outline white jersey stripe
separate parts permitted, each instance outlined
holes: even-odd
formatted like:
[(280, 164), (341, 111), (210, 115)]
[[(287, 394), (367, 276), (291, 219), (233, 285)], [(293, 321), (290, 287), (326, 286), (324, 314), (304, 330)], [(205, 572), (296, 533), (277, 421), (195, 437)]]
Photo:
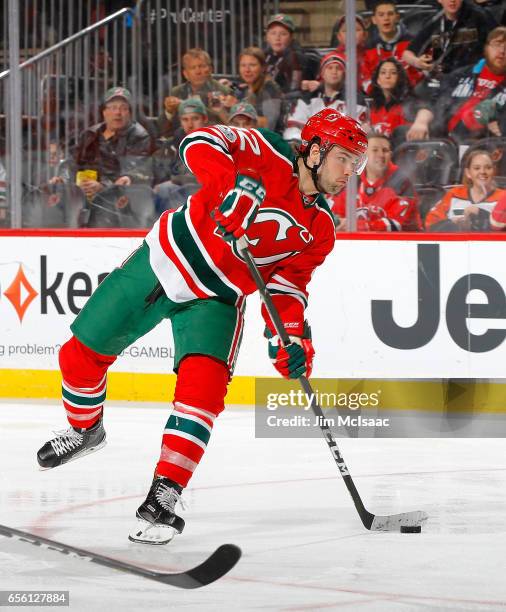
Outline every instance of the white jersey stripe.
[(207, 445), (202, 441), (198, 438), (190, 434), (175, 429), (167, 428), (163, 431), (165, 435), (172, 435), (178, 437), (183, 438), (194, 443), (204, 450), (205, 450)]
[(168, 298), (172, 301), (178, 303), (196, 299), (197, 295), (190, 288), (179, 270), (172, 260), (166, 255), (161, 246), (159, 238), (160, 227), (160, 218), (145, 238), (150, 250), (150, 264), (154, 272), (161, 284)]
[[(208, 140), (204, 141), (198, 140), (193, 141), (187, 144), (182, 152), (183, 154), (183, 160), (186, 166), (191, 170), (190, 166), (187, 159), (187, 153), (192, 146), (196, 145), (200, 145), (204, 144), (216, 150), (221, 154), (227, 158), (233, 163), (233, 157), (229, 154), (224, 152), (222, 144), (216, 145), (211, 144)], [(206, 138), (212, 138), (212, 136), (206, 133)], [(191, 137), (194, 137), (195, 133), (191, 133)]]
[(205, 428), (210, 433), (212, 432), (212, 428), (208, 423), (196, 416), (188, 413), (178, 411), (177, 409), (174, 409), (171, 414), (171, 416), (175, 416), (176, 418), (185, 419), (195, 422), (199, 424)]
[[(87, 388), (88, 387), (77, 388), (73, 387), (67, 383), (63, 378), (62, 382), (62, 386), (70, 393), (77, 396), (81, 396), (92, 397), (100, 395), (104, 392), (105, 388), (106, 374), (95, 387)], [(99, 391), (95, 391), (101, 387), (105, 387)]]
[(195, 283), (203, 293), (210, 297), (215, 297), (218, 295), (212, 291), (204, 285), (195, 273), (195, 272), (182, 253), (179, 248), (174, 238), (172, 231), (172, 215), (169, 215), (168, 223), (167, 227), (168, 231), (168, 239), (171, 246), (178, 260), (185, 269), (191, 277)]
[(191, 201), (190, 204), (185, 211), (185, 217), (188, 229), (206, 262), (211, 269), (219, 278), (226, 285), (239, 295), (242, 295), (242, 290), (233, 283), (220, 268), (217, 267), (208, 252), (198, 234), (191, 220)]
[(63, 403), (72, 407), (77, 408), (81, 410), (91, 410), (95, 409), (100, 408), (103, 406), (104, 402), (102, 401), (96, 404), (90, 405), (85, 405), (77, 404), (73, 402), (68, 400), (67, 398), (63, 396), (62, 399)]
[(186, 409), (196, 413), (213, 421), (216, 419), (216, 415), (212, 413), (201, 408), (199, 408), (179, 402), (174, 402), (174, 408), (182, 408), (184, 413), (184, 409)]
[(286, 279), (279, 274), (274, 274), (272, 277), (272, 279), (276, 280), (281, 283), (287, 286), (297, 289), (297, 286)]
[(192, 472), (195, 470), (198, 464), (179, 452), (173, 450), (163, 444), (161, 449), (160, 460), (177, 466)]
[(251, 129), (251, 133), (252, 132), (260, 139), (261, 139), (264, 144), (278, 157), (290, 166), (291, 169), (293, 169), (293, 164), (291, 160), (290, 160), (275, 149), (261, 133), (256, 129)]
[(291, 295), (295, 297), (297, 296), (307, 301), (306, 295), (301, 291), (287, 286), (282, 284), (269, 282), (266, 286), (270, 289), (278, 290)]
[(75, 420), (79, 421), (83, 421), (88, 420), (97, 416), (101, 413), (102, 409), (101, 408), (91, 413), (82, 414), (80, 413), (78, 414), (71, 411), (67, 409), (66, 412), (68, 416)]

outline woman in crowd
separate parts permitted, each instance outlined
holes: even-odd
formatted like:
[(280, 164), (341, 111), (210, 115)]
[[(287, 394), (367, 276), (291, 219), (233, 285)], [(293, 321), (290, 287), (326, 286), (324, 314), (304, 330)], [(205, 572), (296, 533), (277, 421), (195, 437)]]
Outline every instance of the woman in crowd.
[(258, 127), (266, 127), (272, 130), (280, 129), (279, 123), (281, 112), (283, 95), (280, 88), (268, 75), (265, 54), (259, 47), (248, 47), (241, 52), (238, 59), (241, 81), (234, 92), (240, 101), (250, 104), (254, 107), (258, 115), (257, 122)]
[(480, 149), (474, 149), (464, 159), (464, 168), (463, 185), (458, 185), (449, 189), (443, 198), (429, 211), (425, 220), (426, 230), (431, 231), (488, 231), (490, 227), (490, 213), (500, 198), (506, 194), (505, 190), (498, 189), (494, 179), (495, 175), (495, 164), (488, 151)]
[(394, 148), (405, 140), (406, 127), (412, 124), (416, 111), (416, 102), (412, 95), (408, 78), (405, 70), (399, 61), (392, 57), (380, 61), (373, 74), (370, 95), (371, 99), (369, 113), (369, 124), (374, 127), (375, 132), (383, 133), (391, 139)]

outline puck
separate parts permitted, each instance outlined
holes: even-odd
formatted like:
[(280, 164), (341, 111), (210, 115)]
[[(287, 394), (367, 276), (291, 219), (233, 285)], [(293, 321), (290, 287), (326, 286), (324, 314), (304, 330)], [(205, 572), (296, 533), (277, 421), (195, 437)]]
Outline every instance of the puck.
[(401, 526), (400, 528), (400, 532), (403, 533), (421, 533), (421, 526)]

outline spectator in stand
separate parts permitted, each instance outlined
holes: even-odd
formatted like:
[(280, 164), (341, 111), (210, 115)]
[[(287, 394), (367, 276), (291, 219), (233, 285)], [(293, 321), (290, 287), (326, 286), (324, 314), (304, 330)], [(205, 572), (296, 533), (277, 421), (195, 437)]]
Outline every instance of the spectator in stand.
[(439, 136), (449, 135), (458, 142), (480, 139), (489, 135), (496, 136), (504, 135), (504, 114), (506, 106), (506, 27), (497, 27), (489, 33), (484, 50), (484, 59), (473, 65), (463, 67), (443, 79), (439, 98), (435, 106), (424, 105), (418, 112), (414, 123), (408, 133), (408, 139), (421, 139), (428, 138), (429, 134)]
[(268, 22), (265, 38), (266, 44), (266, 56), (267, 72), (280, 87), (283, 93), (298, 91), (301, 83), (305, 62), (301, 47), (294, 38), (295, 26), (291, 18), (283, 14), (276, 14)]
[(258, 127), (258, 115), (254, 106), (246, 102), (241, 102), (231, 107), (229, 118), (229, 125), (242, 128), (254, 128)]
[[(334, 48), (339, 54), (343, 55), (345, 51), (346, 41), (346, 28), (345, 17), (343, 14), (334, 25), (329, 46), (329, 47)], [(363, 51), (366, 45), (368, 35), (365, 21), (358, 14), (356, 17), (356, 34), (357, 50)]]
[(159, 136), (171, 137), (179, 126), (177, 119), (177, 110), (181, 101), (198, 96), (206, 107), (210, 123), (226, 123), (228, 119), (227, 109), (237, 102), (230, 88), (212, 77), (212, 60), (207, 52), (199, 48), (191, 48), (182, 56), (184, 83), (173, 88), (169, 96), (164, 98), (164, 110), (157, 121), (157, 132)]
[(426, 229), (430, 231), (455, 232), (462, 231), (488, 231), (490, 227), (490, 214), (502, 196), (506, 196), (506, 190), (498, 189), (494, 180), (495, 174), (495, 165), (489, 153), (485, 150), (475, 149), (465, 159), (463, 184), (450, 188), (445, 195), (427, 214), (425, 221)]
[(492, 16), (468, 0), (439, 0), (443, 10), (427, 20), (422, 28), (403, 53), (403, 61), (415, 68), (425, 72), (428, 78), (423, 82), (424, 86), (423, 93), (425, 98), (428, 94), (434, 101), (437, 97), (441, 76), (448, 74), (470, 63), (475, 62), (482, 56), (483, 50), (487, 35), (497, 24)]
[[(170, 142), (166, 142), (164, 148), (155, 152), (155, 163), (158, 169), (156, 180), (157, 184), (154, 188), (156, 209), (158, 214), (166, 210), (172, 210), (177, 208), (185, 202), (187, 198), (200, 188), (194, 176), (188, 169), (179, 156), (178, 152), (180, 143), (186, 135), (205, 126), (209, 125), (207, 110), (198, 96), (181, 101), (178, 107), (178, 113), (181, 126), (176, 131), (173, 138)], [(159, 171), (163, 167), (164, 177)]]
[[(234, 91), (235, 95), (241, 102), (245, 102), (253, 106), (256, 110), (258, 126), (274, 130), (278, 129), (281, 115), (283, 94), (279, 86), (267, 73), (267, 64), (264, 52), (259, 47), (247, 47), (239, 54), (239, 73), (241, 81)], [(222, 81), (229, 85), (230, 81)]]
[(365, 92), (370, 93), (370, 88), (372, 76), (381, 60), (392, 57), (400, 61), (405, 67), (411, 85), (415, 86), (423, 77), (423, 73), (417, 69), (402, 62), (402, 57), (412, 38), (400, 19), (395, 0), (378, 0), (373, 8), (372, 22), (376, 27), (373, 33), (370, 33), (363, 56), (362, 69), (364, 81), (363, 86)]
[[(287, 118), (286, 123), (286, 128), (283, 133), (283, 138), (295, 144), (300, 143), (301, 133), (302, 128), (311, 116), (326, 107), (331, 107), (343, 114), (347, 114), (345, 98), (345, 61), (337, 52), (333, 51), (323, 57), (320, 64), (320, 86), (313, 92), (304, 92)], [(359, 93), (358, 100), (358, 119), (363, 122), (366, 117), (366, 109), (364, 101)]]
[[(360, 176), (360, 182), (357, 195), (357, 230), (362, 231), (419, 231), (421, 227), (421, 222), (418, 210), (418, 198), (412, 183), (392, 161), (392, 151), (389, 139), (382, 134), (371, 133), (368, 138), (368, 159), (366, 168)], [(334, 202), (332, 209), (338, 219), (337, 231), (343, 231), (347, 230), (346, 217), (346, 190), (333, 197)]]
[[(363, 90), (365, 77), (363, 64), (364, 56), (368, 35), (365, 22), (358, 14), (356, 17), (356, 42), (357, 64), (357, 74), (358, 88)], [(336, 52), (346, 60), (346, 27), (345, 16), (342, 16), (336, 23), (333, 30), (330, 47), (335, 47)]]
[[(52, 185), (75, 185), (68, 195), (74, 196), (77, 191), (89, 216), (88, 227), (97, 227), (104, 223), (108, 225), (116, 225), (118, 211), (126, 209), (130, 201), (130, 197), (140, 198), (146, 202), (146, 207), (152, 206), (152, 191), (149, 186), (152, 180), (151, 159), (152, 145), (150, 137), (144, 128), (132, 119), (132, 97), (130, 92), (122, 87), (113, 87), (106, 92), (101, 110), (104, 121), (89, 128), (81, 134), (72, 159), (64, 170), (65, 175), (55, 176), (48, 182)], [(142, 186), (143, 189), (128, 190), (133, 185)], [(143, 202), (135, 202), (141, 206)]]
[(413, 121), (416, 114), (417, 102), (411, 94), (411, 88), (405, 71), (399, 60), (393, 58), (381, 60), (373, 73), (371, 86), (368, 123), (373, 126), (374, 132), (384, 134), (390, 138), (394, 149), (405, 139), (406, 129)]

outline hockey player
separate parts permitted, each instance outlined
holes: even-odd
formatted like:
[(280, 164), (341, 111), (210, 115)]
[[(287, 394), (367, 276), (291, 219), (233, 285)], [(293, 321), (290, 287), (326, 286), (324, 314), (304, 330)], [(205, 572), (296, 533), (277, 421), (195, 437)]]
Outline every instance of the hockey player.
[(184, 529), (184, 520), (174, 512), (176, 504), (205, 451), (215, 419), (224, 408), (224, 399), (241, 342), (245, 297), (257, 289), (234, 241), (244, 235), (293, 342), (283, 349), (267, 313), (263, 311), (269, 355), (276, 369), (287, 378), (310, 376), (314, 352), (304, 312), (308, 297), (306, 286), (312, 274), (333, 248), (335, 228), (332, 214), (322, 193), (339, 194), (352, 174), (362, 172), (366, 162), (367, 138), (357, 121), (326, 108), (309, 119), (302, 132), (302, 144), (295, 160), (288, 145), (277, 135), (266, 130), (236, 128), (220, 125), (202, 128), (189, 134), (180, 144), (180, 156), (202, 186), (179, 210), (163, 212), (141, 246), (118, 268), (111, 272), (90, 298), (70, 328), (74, 336), (62, 346), (59, 357), (62, 374), (62, 395), (70, 427), (45, 444), (38, 452), (39, 465), (50, 469), (102, 447), (106, 443), (102, 418), (108, 368), (125, 348), (166, 318), (171, 319), (175, 348), (174, 369), (177, 375), (173, 409), (163, 433), (160, 456), (147, 498), (137, 511), (138, 527), (130, 534), (130, 540), (164, 545)]

